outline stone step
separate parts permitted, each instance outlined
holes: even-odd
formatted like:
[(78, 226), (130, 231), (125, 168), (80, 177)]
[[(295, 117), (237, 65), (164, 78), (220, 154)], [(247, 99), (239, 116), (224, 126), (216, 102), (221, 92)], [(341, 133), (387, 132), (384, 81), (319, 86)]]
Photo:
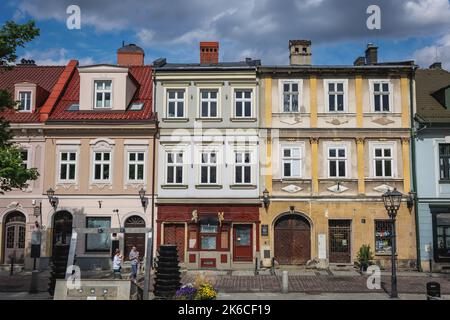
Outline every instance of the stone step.
[[(11, 268), (11, 265), (9, 264), (0, 264), (0, 271), (6, 272), (10, 272)], [(24, 270), (24, 265), (22, 264), (15, 264), (13, 268), (14, 273), (21, 272)]]

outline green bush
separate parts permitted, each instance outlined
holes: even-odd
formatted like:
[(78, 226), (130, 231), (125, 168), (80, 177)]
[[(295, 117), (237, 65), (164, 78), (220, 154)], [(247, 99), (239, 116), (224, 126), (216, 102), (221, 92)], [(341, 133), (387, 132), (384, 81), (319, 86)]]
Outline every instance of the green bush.
[(373, 254), (371, 250), (370, 245), (365, 245), (365, 244), (360, 247), (357, 257), (358, 263), (358, 264), (361, 270), (363, 271), (367, 270), (368, 266), (369, 266), (373, 264), (372, 262), (374, 258)]

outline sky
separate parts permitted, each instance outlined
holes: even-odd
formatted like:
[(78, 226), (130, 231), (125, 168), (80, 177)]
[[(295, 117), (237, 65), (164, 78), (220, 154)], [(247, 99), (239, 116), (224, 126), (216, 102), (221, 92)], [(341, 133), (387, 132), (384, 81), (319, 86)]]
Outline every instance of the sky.
[[(145, 49), (145, 61), (148, 65), (157, 58), (164, 57), (170, 62), (199, 62), (199, 41), (220, 41), (220, 61), (238, 61), (248, 57), (261, 60), (266, 65), (289, 63), (288, 40), (293, 39), (307, 39), (312, 41), (312, 60), (314, 65), (351, 65), (356, 57), (363, 55), (367, 44), (372, 42), (379, 47), (379, 61), (415, 60), (420, 67), (427, 67), (438, 60), (450, 71), (450, 0), (221, 0), (77, 0), (0, 0), (0, 25), (9, 19), (21, 23), (34, 19), (41, 31), (41, 35), (18, 51), (19, 57), (32, 59), (41, 65), (65, 64), (71, 59), (78, 59), (81, 65), (100, 63), (116, 63), (116, 51), (123, 43), (134, 43)], [(380, 7), (380, 29), (370, 30), (365, 23), (370, 16), (366, 10), (371, 4)], [(69, 29), (65, 23), (70, 16), (66, 11), (71, 4), (80, 7), (80, 29)]]

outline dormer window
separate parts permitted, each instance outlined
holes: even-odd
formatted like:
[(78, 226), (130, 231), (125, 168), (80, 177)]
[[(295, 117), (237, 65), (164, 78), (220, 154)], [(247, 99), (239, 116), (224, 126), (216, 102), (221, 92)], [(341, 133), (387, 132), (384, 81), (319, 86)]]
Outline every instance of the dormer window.
[(110, 80), (103, 80), (99, 81), (94, 81), (95, 91), (95, 108), (111, 108), (112, 104), (111, 102), (112, 94), (112, 81)]
[(31, 98), (32, 94), (32, 91), (19, 91), (18, 98), (19, 98), (19, 102), (18, 111), (25, 112), (31, 112), (32, 110), (32, 102)]

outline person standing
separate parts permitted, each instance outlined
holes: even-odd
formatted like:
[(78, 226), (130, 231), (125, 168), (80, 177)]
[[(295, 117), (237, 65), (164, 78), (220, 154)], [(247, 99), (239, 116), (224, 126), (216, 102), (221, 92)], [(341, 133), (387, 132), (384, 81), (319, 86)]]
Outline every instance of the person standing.
[(139, 252), (138, 252), (136, 247), (134, 246), (132, 246), (132, 248), (129, 254), (129, 259), (131, 263), (131, 279), (135, 284), (136, 282), (137, 275), (139, 260)]
[(121, 273), (123, 257), (122, 256), (119, 249), (116, 249), (115, 254), (113, 260), (113, 265), (114, 279), (119, 278), (117, 279), (122, 279)]

